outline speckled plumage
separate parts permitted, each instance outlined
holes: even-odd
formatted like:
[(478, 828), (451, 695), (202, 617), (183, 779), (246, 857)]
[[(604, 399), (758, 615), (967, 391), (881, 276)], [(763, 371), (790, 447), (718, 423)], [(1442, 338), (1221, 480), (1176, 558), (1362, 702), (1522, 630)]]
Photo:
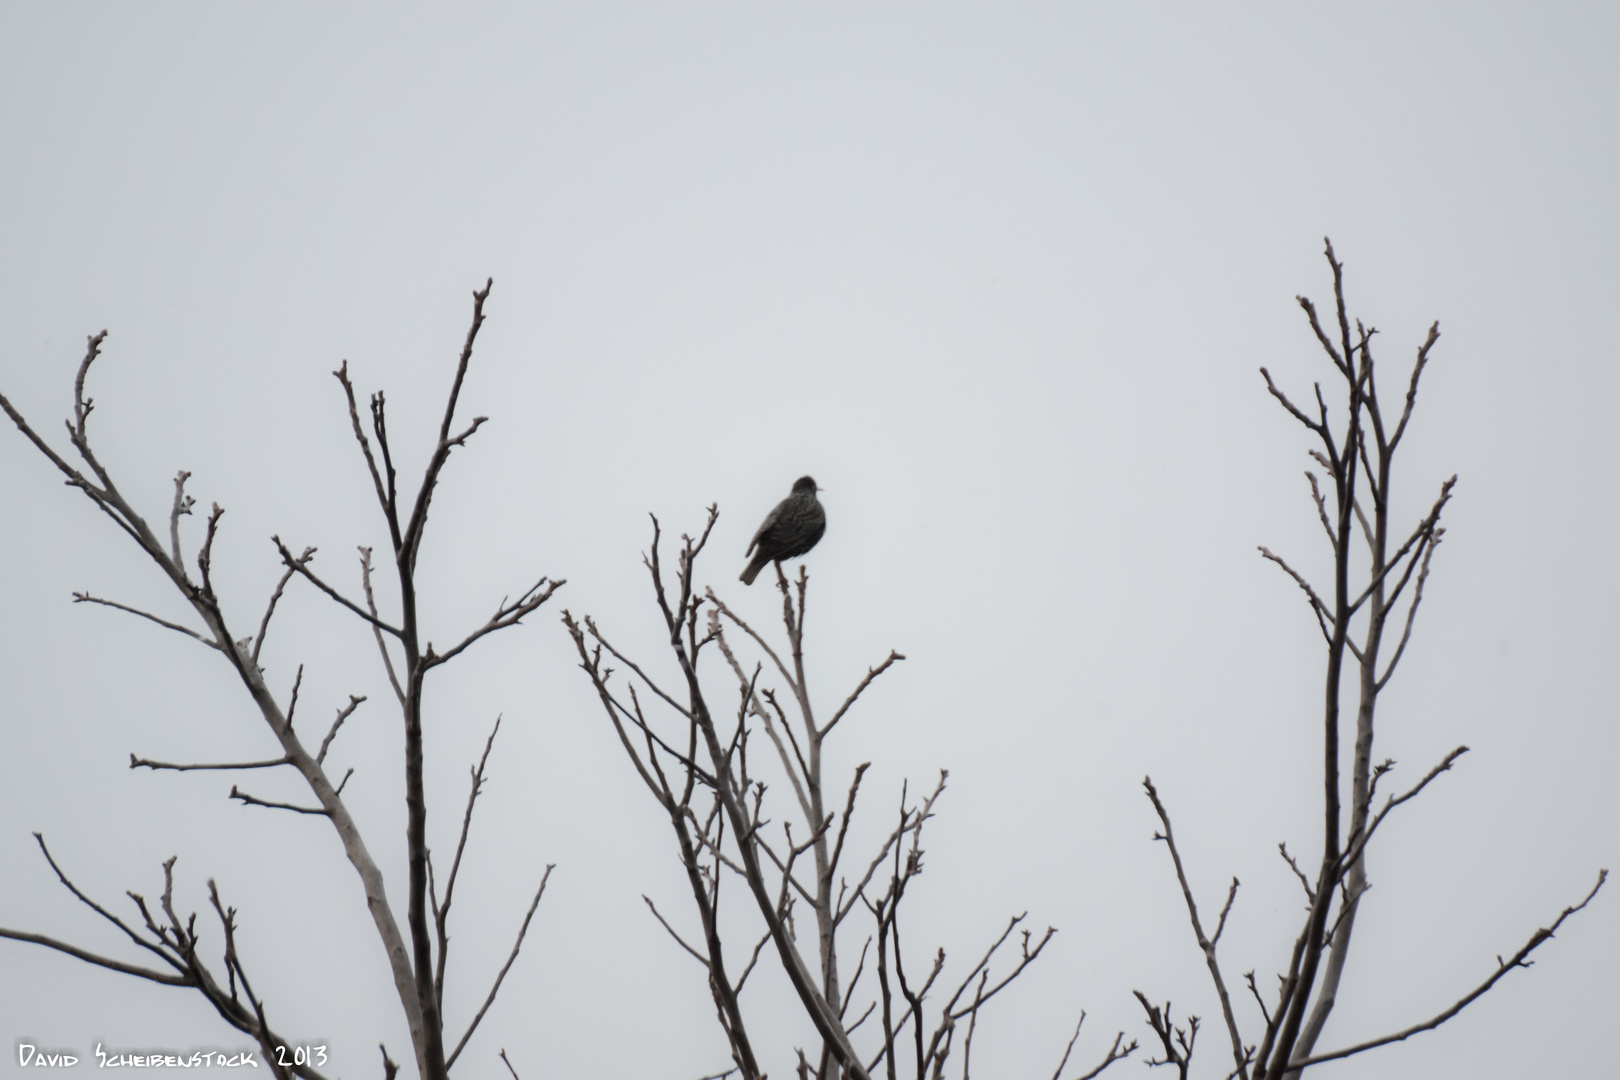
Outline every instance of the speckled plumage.
[(825, 530), (825, 513), (816, 495), (818, 488), (812, 477), (804, 476), (796, 481), (789, 496), (777, 505), (766, 517), (751, 541), (747, 553), (753, 556), (740, 577), (742, 583), (751, 585), (760, 571), (769, 563), (803, 555), (812, 549), (821, 538)]

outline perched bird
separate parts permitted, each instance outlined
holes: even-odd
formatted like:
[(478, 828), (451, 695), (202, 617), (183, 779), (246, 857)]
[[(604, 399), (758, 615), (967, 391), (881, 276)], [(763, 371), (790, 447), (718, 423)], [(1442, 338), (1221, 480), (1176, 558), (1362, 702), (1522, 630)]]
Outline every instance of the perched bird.
[(794, 482), (790, 495), (776, 506), (766, 517), (751, 541), (747, 553), (753, 556), (739, 579), (745, 584), (751, 585), (760, 571), (769, 563), (803, 555), (810, 551), (821, 538), (825, 530), (825, 513), (815, 494), (819, 489), (811, 476), (803, 476)]

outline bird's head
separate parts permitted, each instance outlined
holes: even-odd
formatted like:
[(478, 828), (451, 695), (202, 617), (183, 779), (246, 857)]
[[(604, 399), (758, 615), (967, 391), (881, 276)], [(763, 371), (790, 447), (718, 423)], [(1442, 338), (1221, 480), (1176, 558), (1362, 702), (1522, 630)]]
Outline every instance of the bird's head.
[(812, 494), (823, 489), (818, 486), (812, 477), (806, 475), (798, 479), (793, 485), (792, 492), (799, 495), (808, 494)]

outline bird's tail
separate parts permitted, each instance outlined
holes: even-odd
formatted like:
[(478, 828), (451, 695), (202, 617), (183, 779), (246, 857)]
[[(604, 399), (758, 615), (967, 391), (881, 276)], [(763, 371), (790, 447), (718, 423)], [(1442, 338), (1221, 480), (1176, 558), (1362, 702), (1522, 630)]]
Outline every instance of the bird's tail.
[(761, 570), (770, 560), (756, 556), (748, 565), (738, 578), (744, 585), (751, 585)]

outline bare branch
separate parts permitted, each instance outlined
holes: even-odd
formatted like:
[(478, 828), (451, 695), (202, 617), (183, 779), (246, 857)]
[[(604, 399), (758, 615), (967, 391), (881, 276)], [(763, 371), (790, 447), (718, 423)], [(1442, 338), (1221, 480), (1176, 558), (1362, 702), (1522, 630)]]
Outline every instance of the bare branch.
[[(657, 909), (653, 901), (643, 893), (642, 898), (654, 916), (676, 943), (707, 969), (711, 966), (709, 960), (686, 942), (661, 914)], [(770, 939), (768, 934), (761, 942), (761, 946)], [(756, 959), (759, 952), (756, 947), (755, 953)], [(742, 980), (737, 984), (740, 990)], [(746, 971), (742, 978), (746, 979)]]
[(1328, 628), (1328, 623), (1331, 619), (1332, 612), (1316, 593), (1310, 584), (1281, 558), (1261, 544), (1258, 549), (1264, 557), (1280, 566), (1296, 583), (1305, 593), (1316, 617), (1325, 640), (1332, 644), (1332, 635)]
[[(1121, 1044), (1124, 1039), (1124, 1032), (1119, 1032), (1103, 1060), (1091, 1070), (1074, 1078), (1074, 1080), (1093, 1080), (1114, 1062), (1126, 1058), (1138, 1048), (1138, 1042), (1134, 1039), (1121, 1050)], [(1053, 1075), (1052, 1080), (1059, 1080), (1081, 1031), (1086, 1013), (1082, 1010), (1074, 1032), (1069, 1041), (1059, 1065)]]
[(112, 601), (96, 597), (86, 592), (72, 592), (74, 603), (91, 603), (113, 608), (133, 614), (190, 637), (211, 648), (223, 651), (221, 646), (199, 633), (189, 628), (169, 621), (147, 612)]
[(1346, 361), (1321, 327), (1315, 307), (1309, 299), (1303, 296), (1297, 296), (1296, 301), (1307, 314), (1311, 326), (1324, 350), (1342, 374), (1349, 378), (1351, 374)]
[(1377, 829), (1392, 810), (1415, 797), (1433, 780), (1442, 773), (1450, 770), (1455, 761), (1470, 749), (1466, 746), (1459, 746), (1448, 754), (1441, 762), (1434, 767), (1411, 789), (1398, 797), (1392, 796), (1368, 826), (1364, 834), (1358, 836), (1352, 835), (1340, 860), (1340, 867), (1352, 865), (1359, 858)]
[(870, 766), (871, 762), (864, 762), (857, 766), (848, 793), (846, 807), (842, 817), (838, 834), (832, 855), (827, 865), (826, 875), (830, 878), (835, 872), (840, 859), (860, 784), (865, 772)]
[[(1167, 812), (1149, 778), (1144, 778), (1143, 785), (1164, 828), (1163, 834), (1155, 834), (1155, 839), (1163, 839), (1169, 849), (1199, 947), (1203, 953), (1220, 1001), (1224, 1018), (1232, 1044), (1234, 1058), (1241, 1072), (1246, 1060), (1240, 1034), (1232, 1009), (1228, 992), (1216, 958), (1216, 943), (1220, 931), (1213, 940), (1206, 937), (1197, 912), (1196, 904), (1182, 865)], [(1235, 876), (1226, 906), (1221, 915), (1222, 928), (1238, 886)], [(1138, 993), (1145, 1009), (1149, 1009), (1151, 1017), (1154, 1012), (1145, 999)], [(1169, 1026), (1168, 1003), (1165, 1012), (1165, 1029)], [(1196, 1023), (1189, 1021), (1195, 1035)], [(1191, 1048), (1189, 1043), (1186, 1056), (1190, 1057)], [(1185, 1076), (1185, 1058), (1182, 1067)]]
[(797, 685), (788, 669), (776, 652), (765, 639), (721, 601), (710, 587), (705, 594), (707, 600), (723, 615), (730, 620), (752, 638), (772, 660), (785, 681), (796, 691)]
[(594, 653), (585, 644), (585, 633), (566, 608), (562, 613), (562, 620), (575, 644), (581, 660), (580, 666), (591, 680), (626, 753), (647, 787), (662, 803), (671, 796), (667, 785), (656, 778), (631, 741), (620, 720), (620, 714), (630, 715), (607, 689), (607, 680), (611, 671), (604, 672), (600, 664), (600, 645)]
[[(1027, 966), (1035, 961), (1040, 953), (1055, 934), (1055, 928), (1049, 926), (1033, 950), (1029, 948), (1029, 931), (1024, 931), (1023, 951), (1019, 962), (1012, 971), (979, 999), (979, 1006), (987, 1002), (1020, 975)], [(1001, 936), (987, 951), (946, 1006), (946, 1014), (955, 1020), (966, 1014), (966, 1010), (954, 1011), (954, 1005), (974, 975), (987, 968), (991, 958), (1005, 941), (1014, 927), (1026, 917), (1027, 912), (1012, 918)]]
[(204, 543), (198, 554), (197, 562), (202, 580), (202, 592), (205, 597), (213, 598), (214, 594), (211, 581), (212, 547), (218, 532), (218, 524), (225, 510), (217, 503), (213, 503), (206, 527)]
[(271, 538), (276, 545), (285, 565), (303, 576), (332, 599), (370, 624), (397, 637), (403, 637), (403, 632), (375, 617), (337, 592), (309, 570), (307, 564), (313, 557), (317, 549), (313, 547), (306, 547), (302, 556), (295, 558), (276, 535)]
[(1163, 1059), (1147, 1059), (1148, 1066), (1171, 1065), (1176, 1067), (1180, 1080), (1186, 1080), (1197, 1033), (1199, 1029), (1199, 1017), (1189, 1016), (1187, 1029), (1175, 1028), (1171, 1017), (1171, 1003), (1167, 1001), (1162, 1009), (1150, 1003), (1141, 991), (1133, 991), (1147, 1015), (1151, 1027), (1160, 1040), (1164, 1051)]
[(931, 807), (942, 793), (948, 777), (948, 770), (942, 770), (935, 789), (924, 802), (922, 812), (914, 811), (909, 820), (903, 820), (887, 838), (854, 889), (850, 892), (848, 901), (835, 914), (835, 925), (843, 920), (861, 896), (878, 868), (888, 856), (891, 848), (901, 840), (906, 833), (919, 829), (931, 812)]
[(317, 764), (323, 763), (330, 745), (345, 721), (367, 698), (363, 695), (359, 696), (351, 695), (348, 705), (338, 710), (336, 717), (327, 734), (322, 741), (315, 759)]
[(1364, 590), (1349, 606), (1349, 611), (1355, 612), (1366, 600), (1401, 562), (1412, 548), (1421, 541), (1426, 541), (1432, 534), (1457, 482), (1458, 476), (1454, 475), (1443, 483), (1440, 494), (1428, 515), (1388, 561), (1381, 571), (1373, 576)]
[[(346, 396), (353, 432), (362, 450), (380, 506), (396, 533), (393, 539), (397, 545), (399, 538), (397, 534), (397, 518), (393, 501), (391, 497), (392, 479), (391, 467), (389, 490), (385, 490), (384, 482), (361, 424), (355, 392), (348, 375), (347, 360), (343, 360), (339, 369), (332, 373), (342, 386)], [(373, 399), (374, 423), (382, 405), (380, 396)]]
[(484, 783), (487, 763), (502, 717), (498, 715), (476, 768), (471, 769), (470, 789), (461, 829), (442, 904), (435, 907), (435, 914), (438, 943), (438, 953), (434, 984), (435, 996), (442, 1009), (444, 972), (448, 949), (447, 927), (449, 910), (453, 900), (453, 893), (469, 832), (474, 805)]
[(167, 985), (184, 987), (194, 985), (191, 979), (186, 976), (161, 972), (102, 956), (46, 936), (0, 927), (0, 937), (44, 946), (74, 957), (88, 963)]
[(1401, 440), (1414, 406), (1420, 377), (1428, 361), (1430, 351), (1439, 338), (1438, 320), (1431, 325), (1425, 343), (1419, 348), (1406, 397), (1402, 415), (1390, 440), (1389, 447), (1391, 453)]
[(1313, 905), (1315, 901), (1315, 892), (1306, 876), (1303, 872), (1294, 858), (1288, 853), (1285, 842), (1279, 842), (1278, 846), (1281, 856), (1289, 865), (1300, 882), (1306, 894), (1308, 905)]
[(904, 655), (892, 650), (889, 656), (876, 668), (870, 668), (859, 684), (834, 714), (825, 726), (820, 729), (820, 734), (824, 736), (829, 733), (867, 687), (897, 661), (905, 660)]
[(477, 335), (484, 320), (483, 307), (492, 287), (491, 278), (482, 290), (474, 292), (473, 317), (461, 352), (441, 425), (438, 443), (430, 459), (409, 520), (398, 546), (401, 567), (410, 573), (414, 570), (434, 489), (452, 448), (464, 444), (466, 440), (487, 418), (478, 416), (467, 430), (452, 439), (450, 429)]
[(190, 515), (195, 500), (184, 493), (185, 483), (192, 474), (184, 469), (177, 473), (174, 481), (175, 487), (175, 494), (171, 510), (170, 521), (171, 556), (176, 566), (183, 566), (183, 559), (179, 537), (179, 518), (183, 515)]
[[(93, 399), (84, 397), (84, 387), (88, 371), (100, 352), (100, 345), (106, 334), (105, 330), (99, 334), (90, 336), (87, 341), (87, 351), (76, 373), (74, 384), (74, 422), (69, 425), (69, 431), (75, 445), (82, 455), (88, 453), (87, 430), (87, 420), (94, 407)], [(91, 460), (92, 467), (101, 475), (99, 467)]]
[(107, 335), (105, 330), (88, 338), (86, 355), (76, 379), (75, 415), (81, 420), (78, 428), (69, 420), (66, 425), (72, 443), (104, 486), (99, 488), (52, 449), (31, 427), (4, 395), (0, 393), (0, 406), (19, 429), (66, 478), (69, 486), (77, 487), (170, 574), (177, 584), (187, 584), (183, 568), (170, 561), (144, 522), (130, 510), (93, 454), (84, 435), (84, 421), (94, 405), (82, 398), (82, 382), (90, 364), (99, 353), (100, 345)]
[(377, 606), (371, 580), (371, 565), (372, 549), (361, 545), (358, 549), (361, 556), (362, 580), (368, 611), (373, 621), (373, 633), (384, 663), (389, 681), (401, 705), (405, 704), (406, 695), (397, 677), (387, 645), (382, 636)]
[(1211, 946), (1218, 944), (1239, 887), (1239, 879), (1234, 875), (1227, 899), (1222, 909), (1215, 934), (1211, 938)]
[(657, 696), (688, 720), (692, 719), (692, 712), (686, 707), (681, 705), (663, 691), (661, 687), (647, 676), (636, 663), (622, 654), (602, 636), (591, 617), (586, 616), (585, 625), (591, 636), (613, 656), (641, 678), (644, 684), (654, 691)]
[(1054, 1072), (1052, 1080), (1059, 1080), (1070, 1056), (1074, 1045), (1078, 1039), (1087, 1012), (1082, 1010), (1077, 1021), (1076, 1027), (1068, 1043), (1058, 1066)]
[(241, 801), (245, 805), (253, 805), (267, 808), (282, 809), (302, 814), (320, 816), (330, 816), (329, 811), (324, 808), (318, 807), (311, 808), (264, 800), (239, 791), (234, 784), (228, 797)]
[(273, 592), (261, 621), (259, 631), (254, 640), (254, 645), (251, 655), (251, 660), (257, 665), (269, 624), (278, 602), (295, 571), (288, 569), (282, 576)]
[(1410, 638), (1415, 617), (1423, 596), (1423, 589), (1429, 574), (1430, 562), (1434, 551), (1441, 541), (1446, 531), (1442, 528), (1436, 528), (1424, 551), (1413, 594), (1406, 616), (1401, 637), (1383, 675), (1376, 680), (1375, 689), (1381, 691), (1388, 682), (1403, 655)]
[(291, 760), (285, 756), (279, 758), (253, 762), (224, 763), (174, 764), (137, 757), (133, 752), (130, 756), (130, 769), (144, 767), (155, 770), (191, 771), (196, 770), (233, 770), (266, 768), (291, 764)]
[(1123, 1060), (1139, 1048), (1138, 1040), (1133, 1039), (1121, 1049), (1121, 1044), (1124, 1039), (1124, 1031), (1117, 1033), (1113, 1043), (1101, 1062), (1089, 1071), (1074, 1078), (1074, 1080), (1093, 1080), (1116, 1061)]
[[(807, 819), (815, 816), (802, 778), (810, 774), (790, 725), (782, 715), (782, 725), (792, 745), (794, 757), (790, 757), (769, 711), (759, 704), (758, 696), (751, 690), (759, 674), (758, 666), (753, 679), (746, 676), (721, 627), (719, 607), (711, 589), (705, 596), (711, 603), (708, 619), (708, 636), (715, 641), (744, 691), (748, 708), (761, 720), (781, 759), (802, 811)], [(780, 717), (782, 711), (768, 691), (767, 696)]]
[(1324, 424), (1320, 421), (1312, 419), (1295, 406), (1281, 390), (1274, 383), (1267, 368), (1261, 366), (1260, 371), (1267, 385), (1269, 391), (1289, 413), (1305, 426), (1320, 436), (1331, 446), (1331, 439)]
[[(1306, 469), (1305, 474), (1308, 480), (1313, 500), (1318, 510), (1320, 521), (1329, 540), (1331, 549), (1337, 550), (1337, 537), (1331, 525), (1325, 506), (1325, 500), (1320, 490), (1317, 477), (1314, 472)], [(1312, 455), (1326, 467), (1326, 459), (1319, 451), (1311, 450)]]
[(1526, 960), (1532, 952), (1552, 937), (1568, 917), (1586, 907), (1605, 883), (1608, 871), (1602, 869), (1593, 888), (1580, 903), (1564, 909), (1550, 927), (1537, 930), (1520, 950), (1505, 962), (1498, 957), (1498, 969), (1476, 988), (1433, 1018), (1395, 1033), (1332, 1052), (1289, 1063), (1289, 1070), (1303, 1069), (1308, 1066), (1348, 1056), (1405, 1039), (1415, 1034), (1436, 1028), (1459, 1013), (1464, 1008), (1489, 990), (1498, 981), (1515, 968), (1533, 966)]
[(33, 835), (43, 855), (63, 886), (69, 890), (80, 901), (124, 932), (134, 943), (148, 950), (167, 962), (172, 966), (179, 967), (174, 960), (142, 937), (121, 920), (82, 892), (65, 874), (55, 861), (46, 844), (41, 833), (34, 831)]
[(287, 734), (291, 734), (293, 729), (293, 723), (305, 665), (299, 664), (289, 698), (289, 704), (285, 716), (284, 728)]
[(449, 1068), (459, 1055), (494, 1000), (503, 981), (518, 955), (524, 937), (541, 899), (549, 877), (556, 864), (548, 864), (536, 893), (521, 925), (511, 952), (496, 978), (487, 997), (453, 1051), (446, 1059), (445, 1068)]
[(471, 633), (445, 654), (434, 654), (430, 646), (424, 661), (427, 667), (437, 666), (450, 660), (481, 638), (493, 632), (519, 624), (523, 618), (545, 603), (566, 581), (559, 580), (548, 583), (548, 579), (543, 577), (522, 595), (516, 603), (508, 604), (504, 601), (484, 625)]

